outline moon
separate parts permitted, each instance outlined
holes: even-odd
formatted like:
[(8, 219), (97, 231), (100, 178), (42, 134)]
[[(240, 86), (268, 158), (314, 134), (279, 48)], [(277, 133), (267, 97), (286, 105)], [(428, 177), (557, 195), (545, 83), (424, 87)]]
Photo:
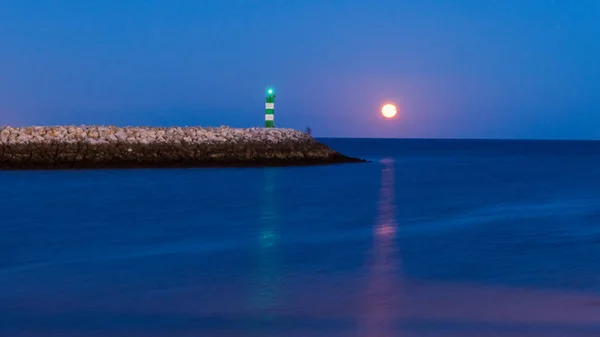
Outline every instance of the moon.
[(381, 109), (381, 111), (382, 115), (386, 118), (391, 118), (395, 117), (397, 113), (397, 109), (395, 105), (391, 104), (385, 104)]

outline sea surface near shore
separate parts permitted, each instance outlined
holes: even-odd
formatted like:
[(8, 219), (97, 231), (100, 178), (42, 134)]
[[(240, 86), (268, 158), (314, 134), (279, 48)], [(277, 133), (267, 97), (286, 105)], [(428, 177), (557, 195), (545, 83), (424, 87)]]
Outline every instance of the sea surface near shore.
[(0, 336), (22, 337), (87, 336), (216, 336), (319, 336), (500, 337), (600, 336), (600, 142), (320, 139), (323, 143), (347, 155), (373, 160), (359, 165), (265, 168), (47, 171), (0, 171)]

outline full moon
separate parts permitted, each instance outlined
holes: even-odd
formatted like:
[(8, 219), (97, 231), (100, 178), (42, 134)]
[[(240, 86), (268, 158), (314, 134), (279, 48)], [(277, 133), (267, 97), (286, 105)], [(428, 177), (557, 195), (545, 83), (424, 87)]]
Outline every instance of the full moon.
[(391, 104), (387, 104), (383, 106), (381, 110), (382, 115), (386, 118), (393, 118), (397, 113), (397, 109), (395, 105)]

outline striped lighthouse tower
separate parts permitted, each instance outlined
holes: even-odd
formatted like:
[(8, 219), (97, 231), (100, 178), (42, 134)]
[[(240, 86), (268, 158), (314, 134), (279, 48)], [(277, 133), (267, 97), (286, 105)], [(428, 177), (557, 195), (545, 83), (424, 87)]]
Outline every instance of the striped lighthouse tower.
[(268, 128), (273, 128), (274, 126), (274, 108), (275, 94), (273, 89), (269, 88), (267, 91), (265, 110), (265, 127)]

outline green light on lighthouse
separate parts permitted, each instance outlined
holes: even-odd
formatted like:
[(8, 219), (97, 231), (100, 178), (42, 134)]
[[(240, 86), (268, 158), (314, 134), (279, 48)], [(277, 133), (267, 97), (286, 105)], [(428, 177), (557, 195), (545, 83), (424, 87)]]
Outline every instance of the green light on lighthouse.
[(274, 128), (274, 106), (275, 96), (274, 89), (270, 87), (267, 91), (266, 99), (265, 112), (265, 127), (268, 128)]

